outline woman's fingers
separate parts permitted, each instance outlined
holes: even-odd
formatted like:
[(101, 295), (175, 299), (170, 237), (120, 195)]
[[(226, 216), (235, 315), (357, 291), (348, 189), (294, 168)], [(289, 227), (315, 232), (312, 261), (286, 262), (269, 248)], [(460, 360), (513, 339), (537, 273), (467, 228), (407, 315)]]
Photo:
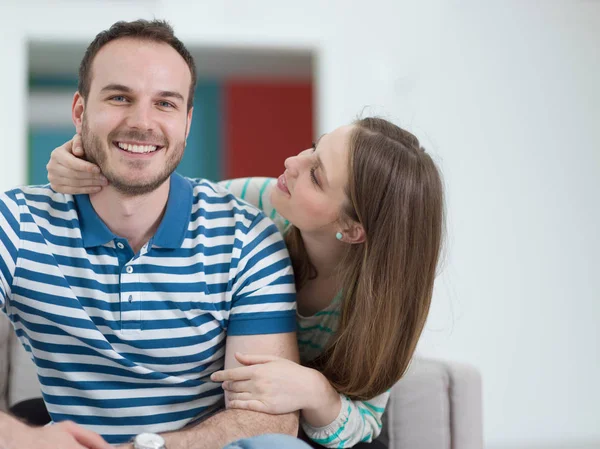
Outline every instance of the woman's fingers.
[(241, 363), (245, 365), (260, 364), (266, 363), (279, 360), (280, 358), (276, 356), (271, 355), (253, 354), (245, 354), (237, 352), (235, 354), (236, 359)]
[(269, 412), (268, 408), (263, 402), (256, 400), (233, 400), (227, 402), (228, 408), (250, 410), (265, 413)]
[(75, 135), (72, 140), (56, 148), (52, 151), (50, 160), (47, 167), (48, 170), (52, 169), (56, 165), (60, 165), (68, 168), (74, 170), (91, 173), (100, 173), (100, 168), (96, 165), (83, 159), (84, 152), (80, 135)]
[(72, 140), (73, 144), (72, 147), (72, 151), (75, 156), (79, 157), (83, 157), (85, 153), (84, 152), (82, 140), (80, 135), (79, 134), (75, 134)]
[(62, 165), (54, 164), (51, 168), (49, 163), (48, 172), (48, 178), (51, 182), (55, 182), (61, 184), (75, 184), (77, 180), (85, 181), (84, 185), (88, 184), (91, 185), (106, 185), (108, 180), (101, 174), (94, 174), (84, 171), (78, 171)]
[(51, 156), (51, 162), (54, 157), (56, 163), (59, 165), (75, 171), (84, 172), (95, 174), (100, 173), (100, 168), (96, 165), (83, 159), (79, 158), (72, 154), (65, 151), (60, 151), (55, 154), (54, 151)]
[(242, 392), (238, 393), (232, 392), (227, 392), (227, 400), (230, 401), (237, 400), (246, 401), (250, 400), (255, 399), (255, 396), (248, 392)]
[(250, 392), (252, 385), (251, 381), (226, 381), (222, 383), (222, 388), (227, 391), (234, 392)]
[(79, 194), (91, 194), (100, 192), (103, 188), (99, 186), (81, 186), (73, 187), (75, 186), (56, 185), (58, 186), (52, 185), (52, 188), (57, 192), (74, 195)]
[(214, 382), (233, 381), (237, 381), (246, 380), (250, 379), (254, 370), (253, 367), (240, 367), (236, 368), (230, 369), (214, 372), (211, 376), (211, 380)]

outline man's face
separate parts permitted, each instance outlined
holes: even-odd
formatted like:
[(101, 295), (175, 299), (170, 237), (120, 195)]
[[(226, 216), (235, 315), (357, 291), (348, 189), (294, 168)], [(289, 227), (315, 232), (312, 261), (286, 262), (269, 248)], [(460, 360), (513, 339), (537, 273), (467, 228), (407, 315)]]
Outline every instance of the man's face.
[(182, 159), (192, 111), (186, 111), (192, 75), (185, 61), (173, 48), (166, 44), (123, 38), (108, 43), (97, 54), (92, 64), (90, 92), (86, 100), (76, 98), (74, 112), (78, 101), (84, 102), (81, 129), (84, 148), (89, 159), (99, 165), (103, 173), (115, 189), (129, 195), (140, 195), (154, 190), (167, 180)]

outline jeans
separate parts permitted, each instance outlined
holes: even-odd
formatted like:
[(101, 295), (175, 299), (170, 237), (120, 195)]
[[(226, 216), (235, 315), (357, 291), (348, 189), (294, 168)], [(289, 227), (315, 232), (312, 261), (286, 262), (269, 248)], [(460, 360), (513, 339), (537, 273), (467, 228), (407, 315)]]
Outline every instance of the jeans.
[(284, 434), (267, 434), (236, 441), (227, 445), (222, 449), (311, 449), (311, 447), (301, 440)]

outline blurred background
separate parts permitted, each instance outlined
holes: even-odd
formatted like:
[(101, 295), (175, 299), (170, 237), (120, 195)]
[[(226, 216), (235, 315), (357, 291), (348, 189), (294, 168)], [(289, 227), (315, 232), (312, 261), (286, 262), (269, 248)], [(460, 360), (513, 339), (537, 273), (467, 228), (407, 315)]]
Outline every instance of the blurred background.
[(448, 218), (447, 245), (430, 317), (418, 350), (423, 355), (473, 364), (483, 373), (485, 446), (492, 449), (600, 448), (600, 123), (600, 0), (530, 1), (432, 1), (372, 0), (368, 2), (304, 0), (300, 2), (264, 0), (183, 1), (1, 0), (0, 9), (3, 24), (0, 51), (0, 81), (5, 100), (0, 111), (0, 189), (28, 183), (45, 183), (45, 165), (51, 150), (74, 134), (69, 112), (81, 55), (95, 34), (120, 19), (166, 18), (196, 57), (200, 75), (191, 136), (180, 173), (217, 179), (249, 175), (279, 176), (285, 157), (308, 147), (317, 136), (361, 115), (381, 115), (415, 133), (437, 161), (445, 177)]
[[(283, 159), (311, 146), (313, 135), (312, 51), (308, 49), (226, 46), (202, 46), (193, 42), (188, 46), (198, 64), (198, 81), (194, 100), (194, 115), (186, 149), (178, 170), (182, 175), (220, 180), (246, 176), (265, 176), (278, 177), (283, 171)], [(88, 43), (44, 40), (30, 40), (27, 47), (28, 95), (27, 123), (28, 135), (27, 183), (47, 184), (46, 164), (53, 149), (73, 137), (71, 106), (74, 93), (77, 89), (79, 65)]]

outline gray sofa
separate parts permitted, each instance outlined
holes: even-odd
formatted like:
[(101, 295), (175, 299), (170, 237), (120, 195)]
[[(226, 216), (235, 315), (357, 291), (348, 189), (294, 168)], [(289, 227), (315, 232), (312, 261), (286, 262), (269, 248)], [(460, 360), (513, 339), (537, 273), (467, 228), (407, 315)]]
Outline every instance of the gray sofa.
[[(451, 362), (416, 358), (404, 378), (393, 387), (390, 403), (384, 416), (384, 430), (380, 438), (388, 441), (389, 449), (483, 449), (481, 380), (478, 372), (472, 367)], [(5, 411), (11, 406), (23, 400), (41, 396), (34, 366), (29, 357), (18, 341), (7, 318), (0, 313), (0, 410)]]

